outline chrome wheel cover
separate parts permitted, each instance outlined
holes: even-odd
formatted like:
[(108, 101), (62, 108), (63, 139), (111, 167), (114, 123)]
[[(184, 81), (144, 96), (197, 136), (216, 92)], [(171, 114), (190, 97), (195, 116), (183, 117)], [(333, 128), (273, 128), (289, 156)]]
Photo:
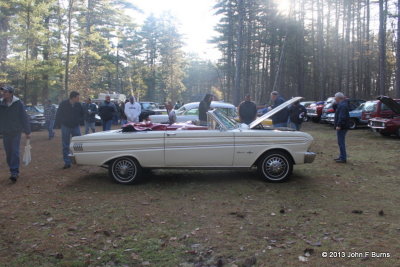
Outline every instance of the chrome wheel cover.
[(124, 159), (119, 159), (114, 162), (112, 168), (112, 173), (115, 179), (120, 182), (122, 183), (126, 183), (132, 181), (136, 176), (137, 172), (137, 168), (135, 163), (132, 159), (126, 158), (122, 158)]
[(289, 164), (287, 159), (279, 155), (272, 155), (265, 159), (262, 166), (262, 170), (265, 176), (272, 180), (280, 180), (284, 178), (287, 174), (289, 170)]

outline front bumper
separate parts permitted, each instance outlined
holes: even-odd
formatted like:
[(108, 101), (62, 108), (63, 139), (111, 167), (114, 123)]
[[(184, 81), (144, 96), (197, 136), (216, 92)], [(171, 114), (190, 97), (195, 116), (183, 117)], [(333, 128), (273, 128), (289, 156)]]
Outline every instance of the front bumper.
[(68, 156), (70, 159), (72, 164), (76, 164), (76, 159), (74, 155), (73, 154), (69, 154)]
[(316, 156), (316, 153), (312, 152), (306, 152), (304, 155), (304, 163), (311, 163), (315, 160)]

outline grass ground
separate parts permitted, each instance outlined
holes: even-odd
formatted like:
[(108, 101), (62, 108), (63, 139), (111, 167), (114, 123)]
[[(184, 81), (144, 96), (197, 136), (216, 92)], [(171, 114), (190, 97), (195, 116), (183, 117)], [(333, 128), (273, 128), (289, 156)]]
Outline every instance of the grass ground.
[[(316, 138), (312, 149), (319, 154), (314, 164), (295, 166), (292, 178), (284, 184), (272, 184), (261, 181), (256, 172), (216, 171), (155, 171), (148, 175), (146, 182), (135, 186), (124, 186), (113, 183), (102, 168), (81, 166), (62, 171), (60, 132), (52, 142), (47, 140), (45, 131), (35, 132), (31, 141), (33, 162), (27, 167), (22, 167), (20, 180), (15, 184), (9, 183), (4, 156), (4, 151), (0, 151), (1, 158), (0, 181), (0, 266), (7, 266), (234, 266), (297, 266), (301, 265), (322, 266), (400, 266), (400, 187), (399, 162), (400, 138), (384, 138), (362, 129), (349, 132), (348, 137), (349, 162), (345, 165), (338, 165), (332, 160), (338, 153), (333, 129), (325, 125), (306, 123), (303, 130), (310, 133)], [(373, 257), (373, 253), (389, 253), (391, 257)], [(322, 252), (329, 252), (328, 257), (322, 257)]]

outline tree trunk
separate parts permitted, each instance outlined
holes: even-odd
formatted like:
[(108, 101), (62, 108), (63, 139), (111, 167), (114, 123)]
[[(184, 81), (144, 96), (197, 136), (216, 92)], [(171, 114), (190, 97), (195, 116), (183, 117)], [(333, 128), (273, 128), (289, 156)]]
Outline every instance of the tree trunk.
[(400, 0), (398, 0), (397, 7), (397, 35), (396, 54), (396, 79), (395, 96), (396, 98), (400, 98)]
[(241, 83), (241, 79), (243, 55), (243, 33), (244, 29), (245, 9), (244, 0), (238, 0), (238, 10), (239, 28), (239, 32), (238, 36), (236, 52), (237, 54), (236, 59), (235, 80), (235, 86), (233, 94), (233, 104), (237, 107), (240, 101)]
[(67, 50), (65, 67), (65, 71), (64, 86), (65, 96), (68, 97), (69, 74), (69, 69), (70, 55), (71, 45), (72, 25), (72, 17), (74, 0), (69, 0), (68, 11), (68, 23), (67, 42)]
[(380, 95), (384, 95), (386, 91), (386, 11), (384, 8), (384, 4), (385, 0), (379, 0), (379, 74), (378, 79), (379, 77), (378, 91)]

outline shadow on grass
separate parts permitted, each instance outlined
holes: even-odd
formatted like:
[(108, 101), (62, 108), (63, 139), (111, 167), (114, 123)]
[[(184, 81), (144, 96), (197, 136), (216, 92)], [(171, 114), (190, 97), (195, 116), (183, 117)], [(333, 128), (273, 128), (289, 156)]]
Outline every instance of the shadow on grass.
[(284, 188), (291, 187), (305, 186), (311, 182), (311, 177), (295, 171), (287, 181), (282, 183), (272, 183), (263, 181), (255, 169), (247, 171), (245, 170), (238, 170), (234, 171), (228, 170), (157, 170), (147, 171), (143, 173), (143, 181), (134, 185), (124, 185), (116, 183), (113, 179), (109, 177), (107, 171), (97, 173), (83, 176), (76, 179), (67, 184), (65, 188), (79, 188), (91, 191), (106, 191), (115, 190), (115, 192), (136, 189), (166, 188), (166, 189), (179, 187), (184, 188), (190, 185), (190, 187), (203, 186), (217, 187), (222, 186), (239, 186), (237, 185), (272, 187), (277, 187)]

